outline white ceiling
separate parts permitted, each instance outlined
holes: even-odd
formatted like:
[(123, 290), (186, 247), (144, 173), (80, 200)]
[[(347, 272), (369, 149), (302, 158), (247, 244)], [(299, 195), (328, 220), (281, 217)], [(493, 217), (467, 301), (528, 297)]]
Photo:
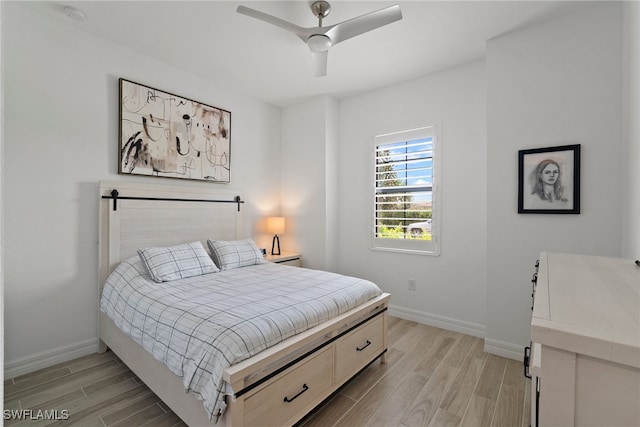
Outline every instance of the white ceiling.
[[(498, 35), (583, 6), (583, 2), (571, 1), (550, 2), (542, 1), (359, 1), (333, 0), (331, 13), (324, 21), (325, 27), (394, 4), (400, 5), (404, 19), (332, 46), (329, 52), (327, 77), (313, 77), (311, 59), (308, 47), (294, 35), (264, 22), (236, 13), (237, 6), (241, 4), (281, 18), (304, 27), (318, 26), (310, 8), (310, 0), (295, 1), (146, 1), (22, 2), (24, 6), (49, 15), (67, 25), (71, 25), (195, 73), (218, 83), (230, 86), (277, 106), (289, 106), (309, 96), (327, 94), (339, 98), (408, 80), (483, 57), (487, 40)], [(80, 23), (63, 14), (64, 5), (81, 9), (87, 17)]]

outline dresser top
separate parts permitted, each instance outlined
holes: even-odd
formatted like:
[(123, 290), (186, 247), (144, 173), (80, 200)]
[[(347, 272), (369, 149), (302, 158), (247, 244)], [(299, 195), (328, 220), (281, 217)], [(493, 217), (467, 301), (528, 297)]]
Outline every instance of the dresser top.
[(553, 253), (541, 253), (532, 324), (532, 340), (535, 342), (640, 368), (640, 268), (633, 261), (628, 259)]

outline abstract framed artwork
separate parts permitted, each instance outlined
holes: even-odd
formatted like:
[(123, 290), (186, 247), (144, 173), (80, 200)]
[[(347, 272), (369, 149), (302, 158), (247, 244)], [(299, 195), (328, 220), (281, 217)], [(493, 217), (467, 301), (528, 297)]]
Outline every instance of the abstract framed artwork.
[(580, 144), (523, 150), (519, 150), (518, 183), (518, 213), (549, 214), (580, 214)]
[(231, 112), (139, 84), (121, 78), (119, 88), (120, 99), (119, 112), (120, 135), (119, 158), (119, 174), (143, 175), (225, 183), (230, 183)]

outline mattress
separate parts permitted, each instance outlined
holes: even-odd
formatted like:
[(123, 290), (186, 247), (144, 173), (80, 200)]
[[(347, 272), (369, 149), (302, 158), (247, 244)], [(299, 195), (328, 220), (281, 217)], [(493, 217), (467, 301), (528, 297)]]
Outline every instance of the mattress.
[(381, 294), (379, 287), (367, 280), (323, 271), (266, 263), (172, 281), (159, 283), (152, 281), (141, 259), (137, 256), (123, 261), (111, 274), (105, 283), (100, 302), (100, 309), (114, 321), (115, 325), (182, 379), (185, 390), (201, 400), (212, 421), (225, 408), (224, 397), (227, 387), (222, 378), (224, 369), (251, 357), (284, 340), (342, 314)]

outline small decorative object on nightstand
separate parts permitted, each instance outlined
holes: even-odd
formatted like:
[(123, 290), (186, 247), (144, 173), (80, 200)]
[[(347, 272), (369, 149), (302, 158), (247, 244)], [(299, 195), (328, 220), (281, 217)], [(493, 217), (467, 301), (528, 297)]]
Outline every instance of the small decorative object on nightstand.
[(269, 233), (274, 234), (274, 236), (272, 244), (271, 255), (280, 255), (280, 244), (278, 234), (284, 233), (285, 227), (285, 221), (284, 217), (267, 217), (267, 229)]
[(267, 261), (280, 264), (285, 265), (300, 267), (301, 265), (301, 258), (299, 253), (287, 252), (283, 252), (279, 255), (267, 255), (265, 258)]

